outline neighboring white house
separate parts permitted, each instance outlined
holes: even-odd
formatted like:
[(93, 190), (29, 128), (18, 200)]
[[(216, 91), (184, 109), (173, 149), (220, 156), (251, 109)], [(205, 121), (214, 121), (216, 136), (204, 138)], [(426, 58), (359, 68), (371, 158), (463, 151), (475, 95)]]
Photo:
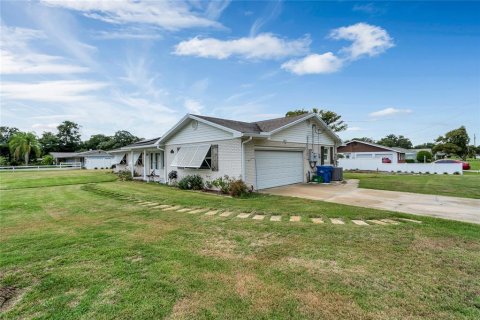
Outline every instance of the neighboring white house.
[(81, 167), (88, 169), (103, 168), (110, 168), (112, 164), (112, 155), (102, 150), (90, 150), (83, 152), (52, 152), (49, 154), (53, 157), (56, 164), (64, 164), (62, 163), (70, 164), (77, 163), (81, 165)]
[(316, 171), (316, 165), (325, 164), (334, 164), (336, 157), (336, 149), (341, 143), (340, 139), (316, 114), (306, 114), (294, 117), (287, 117), (255, 122), (245, 122), (188, 114), (159, 139), (145, 140), (123, 148), (111, 151), (118, 170), (130, 170), (133, 175), (141, 176), (145, 180), (149, 180), (152, 172), (157, 175), (160, 182), (168, 182), (168, 172), (177, 171), (179, 180), (186, 175), (199, 174), (206, 180), (212, 180), (227, 175), (231, 177), (243, 179), (250, 188), (261, 189), (307, 181), (309, 176)]
[(390, 163), (404, 163), (406, 158), (407, 149), (392, 147), (388, 147), (381, 145), (373, 143), (357, 140), (353, 140), (343, 145), (338, 147), (337, 152), (342, 155), (347, 159), (382, 159), (386, 162), (390, 161)]
[(107, 169), (111, 168), (113, 156), (110, 154), (102, 150), (91, 150), (89, 151), (77, 153), (77, 157), (81, 157), (82, 167), (88, 169), (98, 169), (103, 168)]

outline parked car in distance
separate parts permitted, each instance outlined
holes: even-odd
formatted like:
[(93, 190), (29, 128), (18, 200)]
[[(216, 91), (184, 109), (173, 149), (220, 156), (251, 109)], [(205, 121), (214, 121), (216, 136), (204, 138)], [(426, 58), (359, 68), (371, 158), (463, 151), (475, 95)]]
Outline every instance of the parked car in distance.
[(435, 163), (462, 163), (462, 169), (465, 170), (470, 170), (470, 164), (467, 162), (462, 161), (458, 160), (450, 159), (442, 159), (434, 162)]

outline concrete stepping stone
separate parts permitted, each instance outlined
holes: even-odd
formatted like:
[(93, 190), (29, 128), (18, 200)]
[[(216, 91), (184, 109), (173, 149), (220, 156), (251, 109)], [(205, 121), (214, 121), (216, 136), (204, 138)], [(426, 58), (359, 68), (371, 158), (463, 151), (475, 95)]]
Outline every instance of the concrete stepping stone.
[(252, 219), (257, 220), (263, 220), (265, 217), (265, 215), (254, 215)]
[(341, 225), (345, 224), (346, 223), (342, 220), (337, 218), (330, 218), (330, 220), (332, 224)]
[(201, 209), (195, 209), (191, 211), (190, 211), (187, 213), (194, 214), (204, 212), (208, 209), (203, 208)]
[(299, 222), (301, 219), (301, 217), (299, 216), (291, 216), (289, 220), (291, 222)]
[(207, 216), (212, 216), (218, 213), (218, 210), (211, 210), (213, 211), (208, 211), (205, 213), (203, 214)]
[(400, 223), (396, 221), (389, 219), (382, 219), (380, 220), (388, 224), (399, 225)]
[(251, 214), (249, 213), (241, 213), (235, 217), (239, 218), (244, 219), (248, 218)]
[(312, 222), (315, 224), (323, 224), (324, 222), (322, 218), (311, 218)]
[(170, 211), (177, 210), (181, 208), (181, 206), (175, 206), (171, 207), (163, 209), (163, 211)]
[(227, 211), (223, 212), (218, 216), (223, 217), (228, 217), (233, 214), (233, 212)]
[(193, 210), (192, 208), (184, 208), (182, 209), (176, 211), (178, 212), (182, 212), (180, 213), (187, 212)]
[(404, 221), (409, 222), (420, 224), (422, 223), (422, 221), (410, 219), (404, 218), (396, 218), (396, 219)]
[(163, 209), (168, 208), (173, 206), (167, 205), (159, 205), (151, 208), (154, 209)]
[(362, 220), (352, 220), (353, 223), (357, 225), (364, 226), (369, 226), (369, 224)]
[(280, 215), (273, 215), (270, 217), (270, 221), (276, 222), (280, 222), (282, 220), (282, 216)]
[(367, 220), (368, 222), (379, 225), (388, 225), (388, 224), (382, 221), (378, 220)]

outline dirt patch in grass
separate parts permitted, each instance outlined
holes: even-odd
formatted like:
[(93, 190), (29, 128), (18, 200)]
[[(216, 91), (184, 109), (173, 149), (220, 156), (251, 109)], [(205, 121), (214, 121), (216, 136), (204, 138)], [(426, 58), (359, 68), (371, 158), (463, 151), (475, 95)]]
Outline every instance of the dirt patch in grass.
[(65, 293), (67, 296), (71, 296), (72, 298), (68, 304), (69, 307), (73, 309), (79, 305), (86, 292), (86, 291), (84, 288), (83, 290), (77, 289), (73, 289)]
[(236, 241), (230, 239), (222, 235), (212, 235), (207, 237), (203, 243), (200, 250), (201, 254), (206, 256), (215, 257), (228, 260), (231, 259), (236, 259), (253, 260), (255, 259), (253, 255), (246, 255), (241, 252), (238, 245)]
[(195, 292), (195, 293), (177, 300), (173, 308), (171, 314), (166, 319), (191, 319), (195, 317), (202, 308), (208, 308), (209, 304), (200, 294)]
[(337, 293), (331, 292), (297, 291), (295, 295), (300, 305), (300, 311), (309, 318), (322, 319), (363, 319), (372, 318), (366, 316), (363, 311), (353, 299), (341, 295)]
[(311, 259), (300, 258), (296, 257), (287, 257), (280, 260), (277, 264), (280, 269), (292, 269), (305, 268), (308, 272), (313, 274), (322, 273), (349, 274), (360, 274), (366, 272), (363, 268), (358, 266), (350, 267), (343, 267), (338, 264), (335, 260)]
[(26, 291), (25, 289), (21, 289), (14, 286), (3, 286), (5, 287), (0, 287), (0, 312), (6, 312), (13, 308), (22, 298)]
[(146, 221), (142, 221), (142, 224), (137, 230), (128, 232), (129, 237), (133, 238), (133, 240), (137, 241), (141, 241), (145, 243), (149, 243), (156, 242), (164, 238), (169, 232), (174, 231), (177, 227), (163, 220), (157, 219), (153, 219)]

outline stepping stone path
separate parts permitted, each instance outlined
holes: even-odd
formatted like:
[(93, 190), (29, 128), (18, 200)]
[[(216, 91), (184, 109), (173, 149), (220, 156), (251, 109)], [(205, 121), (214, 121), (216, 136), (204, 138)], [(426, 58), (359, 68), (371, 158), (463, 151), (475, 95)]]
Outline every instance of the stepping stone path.
[(206, 211), (206, 209), (195, 209), (193, 210), (188, 212), (188, 213), (193, 214), (200, 213)]
[(368, 222), (379, 225), (388, 225), (388, 224), (382, 221), (378, 220), (367, 220)]
[(366, 221), (360, 220), (352, 220), (353, 223), (357, 225), (364, 226), (368, 226), (370, 225), (365, 222)]
[(420, 224), (422, 223), (422, 221), (410, 219), (404, 218), (398, 218), (396, 219), (401, 220), (403, 221), (415, 223)]
[(397, 225), (401, 224), (399, 222), (389, 219), (381, 219), (381, 221), (389, 224)]
[[(129, 196), (114, 192), (105, 191), (95, 186), (86, 186), (81, 189), (101, 195), (123, 201), (127, 201), (150, 209), (157, 209), (165, 211), (174, 211), (182, 213), (192, 213), (190, 214), (202, 213), (206, 216), (235, 217), (242, 219), (249, 219), (260, 221), (268, 220), (266, 218), (266, 214), (241, 213), (235, 216), (236, 213), (231, 211), (222, 211), (217, 209), (197, 208), (187, 208), (177, 205), (170, 205), (149, 201), (137, 199), (133, 196)], [(368, 226), (375, 225), (384, 226), (399, 225), (405, 222), (420, 224), (423, 222), (418, 220), (405, 218), (398, 218), (373, 219), (368, 220), (352, 219), (351, 222), (357, 226)], [(349, 221), (341, 218), (330, 218), (326, 219), (317, 217), (315, 218), (310, 218), (309, 221), (314, 224), (328, 224), (329, 221), (332, 225), (345, 225)], [(282, 222), (282, 215), (276, 215), (271, 215), (268, 221), (277, 222)], [(288, 217), (290, 222), (299, 222), (303, 219), (298, 215)]]
[(338, 225), (345, 224), (345, 222), (343, 220), (334, 218), (330, 218), (331, 223), (334, 224)]
[(163, 211), (171, 211), (176, 210), (181, 208), (181, 206), (175, 206), (171, 207), (163, 209)]
[(223, 217), (228, 217), (233, 214), (233, 212), (227, 211), (223, 212), (218, 216)]

